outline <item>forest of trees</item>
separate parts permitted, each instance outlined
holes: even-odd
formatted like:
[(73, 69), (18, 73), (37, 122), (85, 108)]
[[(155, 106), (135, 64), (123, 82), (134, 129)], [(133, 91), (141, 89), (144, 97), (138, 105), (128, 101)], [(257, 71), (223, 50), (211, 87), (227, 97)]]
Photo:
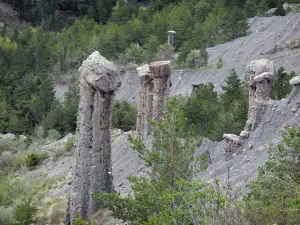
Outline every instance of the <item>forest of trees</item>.
[[(0, 102), (1, 114), (0, 132), (25, 133), (32, 134), (37, 125), (42, 125), (47, 129), (58, 129), (62, 134), (74, 131), (78, 98), (76, 88), (72, 88), (67, 95), (65, 103), (60, 103), (54, 98), (53, 83), (58, 76), (63, 76), (70, 69), (75, 69), (87, 55), (96, 50), (109, 59), (123, 64), (148, 62), (152, 60), (165, 58), (166, 52), (180, 52), (175, 64), (181, 67), (196, 66), (191, 61), (200, 60), (200, 66), (205, 66), (207, 62), (206, 47), (227, 42), (247, 34), (248, 26), (246, 22), (248, 16), (261, 15), (269, 8), (283, 3), (278, 0), (243, 0), (239, 1), (217, 0), (175, 0), (163, 1), (159, 0), (145, 1), (130, 0), (126, 1), (94, 0), (63, 1), (47, 0), (23, 0), (19, 1), (7, 0), (6, 2), (12, 5), (20, 11), (20, 19), (24, 19), (32, 25), (21, 29), (9, 30), (6, 26), (1, 30), (0, 45)], [(165, 45), (167, 38), (166, 32), (171, 29), (176, 31), (175, 50)], [(65, 121), (60, 123), (54, 121)]]

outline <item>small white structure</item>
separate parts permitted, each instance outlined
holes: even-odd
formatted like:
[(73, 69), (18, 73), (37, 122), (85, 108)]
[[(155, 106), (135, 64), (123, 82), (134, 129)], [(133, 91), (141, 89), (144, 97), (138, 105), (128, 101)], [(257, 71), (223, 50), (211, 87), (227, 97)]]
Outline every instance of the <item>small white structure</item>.
[(174, 39), (176, 32), (171, 30), (169, 30), (168, 33), (168, 44), (172, 47), (174, 47)]

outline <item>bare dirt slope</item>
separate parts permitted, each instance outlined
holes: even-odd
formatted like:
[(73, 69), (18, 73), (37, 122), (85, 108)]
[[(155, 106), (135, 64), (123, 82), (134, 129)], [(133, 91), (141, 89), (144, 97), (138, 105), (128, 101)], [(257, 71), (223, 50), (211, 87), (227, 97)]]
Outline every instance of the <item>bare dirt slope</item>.
[[(215, 84), (217, 90), (220, 90), (220, 86), (233, 68), (238, 72), (239, 75), (243, 80), (246, 64), (255, 59), (267, 58), (273, 61), (276, 69), (283, 65), (287, 72), (295, 71), (299, 76), (300, 72), (300, 47), (292, 49), (285, 46), (290, 41), (300, 39), (300, 13), (293, 14), (283, 17), (273, 16), (275, 17), (256, 17), (248, 20), (250, 27), (248, 36), (240, 38), (228, 43), (216, 46), (212, 48), (208, 48), (209, 60), (209, 66), (214, 68), (220, 56), (225, 64), (221, 69), (209, 69), (205, 68), (197, 70), (175, 70), (172, 74), (171, 78), (172, 82), (171, 95), (186, 94), (190, 94), (192, 90), (192, 84), (204, 83), (211, 82)], [(118, 99), (133, 101), (137, 100), (139, 84), (137, 73), (133, 72), (127, 72), (122, 77), (122, 85), (117, 94)]]

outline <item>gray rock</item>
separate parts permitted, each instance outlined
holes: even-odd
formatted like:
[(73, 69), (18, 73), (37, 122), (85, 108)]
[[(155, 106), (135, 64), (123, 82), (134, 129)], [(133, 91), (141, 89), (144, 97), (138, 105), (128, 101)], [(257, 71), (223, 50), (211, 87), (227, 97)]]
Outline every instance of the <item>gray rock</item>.
[(15, 139), (15, 135), (10, 133), (2, 134), (0, 132), (0, 140), (7, 141)]
[[(121, 83), (120, 79), (119, 78), (117, 68), (112, 62), (108, 61), (105, 57), (101, 56), (99, 52), (97, 51), (96, 51), (90, 55), (83, 63), (81, 67), (80, 66), (79, 71), (82, 75), (81, 76), (81, 81), (80, 81), (82, 85), (86, 85), (86, 82), (90, 85), (97, 90), (104, 92), (107, 92), (114, 91), (120, 87)], [(106, 75), (109, 74), (109, 76)]]
[(283, 4), (283, 10), (284, 8), (285, 12), (289, 12), (291, 9), (291, 5), (286, 2)]
[(137, 68), (139, 78), (140, 77), (141, 77), (149, 75), (149, 66), (150, 65), (146, 64), (142, 66)]
[(242, 141), (239, 136), (238, 136), (234, 134), (223, 134), (223, 138), (233, 142), (233, 143), (238, 144), (242, 144)]
[(297, 107), (293, 107), (291, 110), (291, 112), (295, 113), (298, 109)]
[(89, 219), (93, 213), (99, 209), (99, 205), (92, 195), (102, 192), (111, 192), (114, 190), (113, 183), (112, 169), (110, 128), (111, 120), (112, 102), (115, 90), (121, 85), (116, 66), (105, 58), (98, 52), (94, 52), (83, 63), (79, 70), (81, 74), (80, 83), (80, 95), (76, 134), (76, 161), (73, 173), (72, 185), (69, 197), (66, 216), (66, 224), (74, 224), (78, 214), (84, 219)]
[(274, 73), (266, 72), (263, 73), (259, 75), (255, 76), (253, 80), (254, 80), (254, 82), (258, 83), (263, 81), (265, 80), (272, 81), (274, 78)]
[(292, 78), (289, 82), (290, 85), (296, 85), (300, 84), (300, 76), (296, 76)]
[(249, 136), (249, 132), (245, 131), (241, 131), (240, 136), (241, 137), (248, 138)]
[[(192, 91), (192, 85), (196, 84), (212, 82), (215, 86), (215, 91), (222, 91), (221, 85), (225, 85), (224, 80), (230, 73), (231, 69), (235, 69), (240, 79), (244, 80), (245, 72), (245, 66), (253, 59), (258, 60), (266, 57), (260, 53), (267, 52), (273, 48), (276, 43), (282, 44), (295, 39), (300, 38), (300, 13), (288, 15), (283, 17), (256, 17), (248, 19), (250, 27), (248, 36), (242, 37), (228, 43), (215, 46), (207, 49), (209, 57), (209, 65), (215, 66), (218, 61), (219, 57), (222, 57), (224, 66), (220, 69), (213, 69), (203, 68), (196, 70), (184, 69), (173, 71), (171, 77), (172, 86), (170, 92), (170, 96), (181, 95), (190, 95)], [(130, 101), (138, 102), (139, 89), (140, 89), (138, 73), (135, 71), (128, 71), (121, 76), (123, 86), (117, 90), (116, 99)], [(273, 62), (277, 69), (283, 66), (288, 73), (295, 71), (296, 74), (300, 74), (300, 66), (299, 62), (300, 52), (296, 52), (284, 47), (281, 53), (280, 51), (273, 54), (268, 55), (269, 60)], [(275, 35), (280, 33), (280, 36)]]
[(275, 72), (273, 64), (270, 60), (264, 59), (259, 60), (254, 60), (250, 62), (247, 66), (246, 71), (246, 78), (245, 76), (246, 81), (249, 86), (249, 100), (248, 115), (248, 119), (246, 125), (245, 130), (250, 131), (254, 131), (259, 125), (261, 121), (262, 115), (264, 114), (267, 104), (269, 104), (269, 94), (271, 90), (272, 82)]
[(272, 8), (268, 10), (265, 14), (265, 16), (270, 17), (268, 16), (273, 16), (275, 14), (276, 8)]

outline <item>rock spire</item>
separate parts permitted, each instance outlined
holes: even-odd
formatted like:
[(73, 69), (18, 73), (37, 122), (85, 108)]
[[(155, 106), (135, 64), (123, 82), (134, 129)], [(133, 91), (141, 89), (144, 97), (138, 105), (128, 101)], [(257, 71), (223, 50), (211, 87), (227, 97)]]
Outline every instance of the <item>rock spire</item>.
[(83, 63), (79, 70), (81, 74), (80, 81), (80, 97), (77, 121), (76, 138), (76, 162), (73, 174), (72, 186), (70, 193), (67, 212), (66, 223), (73, 225), (78, 213), (84, 219), (90, 218), (92, 214), (100, 207), (93, 197), (93, 195), (102, 192), (113, 192), (113, 183), (111, 159), (111, 152), (110, 129), (112, 101), (115, 92), (121, 84), (116, 66), (96, 51), (89, 56)]

